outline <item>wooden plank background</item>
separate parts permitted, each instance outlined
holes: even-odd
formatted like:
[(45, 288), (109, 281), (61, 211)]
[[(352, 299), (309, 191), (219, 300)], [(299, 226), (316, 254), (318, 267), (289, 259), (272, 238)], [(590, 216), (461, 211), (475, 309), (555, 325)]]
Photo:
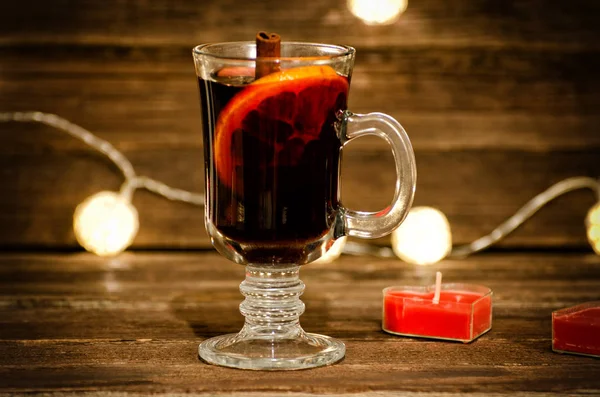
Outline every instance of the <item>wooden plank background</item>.
[[(51, 1), (31, 0), (0, 3), (0, 111), (37, 110), (54, 113), (92, 130), (124, 152), (139, 172), (184, 189), (200, 191), (203, 181), (199, 106), (190, 48), (202, 42), (251, 39), (258, 29), (280, 32), (285, 39), (350, 44), (358, 49), (349, 105), (354, 112), (383, 111), (397, 117), (407, 129), (415, 146), (419, 176), (416, 205), (436, 205), (449, 216), (456, 242), (468, 242), (491, 230), (531, 197), (562, 178), (579, 175), (600, 176), (600, 73), (600, 2), (587, 1), (551, 2), (540, 0), (411, 0), (405, 14), (392, 26), (367, 27), (349, 13), (343, 0), (249, 2), (241, 0), (208, 1), (62, 0)], [(86, 197), (101, 190), (118, 189), (122, 178), (108, 161), (64, 134), (43, 126), (11, 123), (0, 125), (0, 246), (7, 248), (67, 248), (76, 246), (71, 227), (72, 210)], [(142, 222), (135, 246), (139, 248), (195, 248), (208, 246), (200, 208), (169, 202), (143, 191), (133, 198)], [(344, 202), (351, 207), (375, 210), (385, 206), (392, 194), (392, 158), (382, 141), (363, 139), (348, 147), (344, 160)], [(586, 247), (582, 217), (595, 200), (589, 192), (580, 191), (556, 201), (500, 245), (510, 248)]]

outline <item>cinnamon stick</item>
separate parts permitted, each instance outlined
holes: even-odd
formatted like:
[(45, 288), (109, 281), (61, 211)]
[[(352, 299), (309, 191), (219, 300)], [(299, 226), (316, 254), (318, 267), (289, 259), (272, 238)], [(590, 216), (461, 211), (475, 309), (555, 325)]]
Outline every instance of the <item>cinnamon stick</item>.
[(256, 58), (255, 79), (259, 78), (280, 70), (279, 57), (280, 59), (280, 47), (281, 39), (279, 35), (275, 33), (269, 33), (262, 31), (257, 33), (256, 38)]

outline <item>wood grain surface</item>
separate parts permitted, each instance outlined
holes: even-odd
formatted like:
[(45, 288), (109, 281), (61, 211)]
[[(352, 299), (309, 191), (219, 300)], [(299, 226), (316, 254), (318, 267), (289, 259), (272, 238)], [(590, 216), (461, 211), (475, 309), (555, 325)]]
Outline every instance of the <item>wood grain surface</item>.
[(130, 0), (93, 1), (59, 0), (52, 3), (31, 0), (24, 2), (2, 2), (0, 32), (4, 37), (2, 42), (7, 44), (50, 43), (90, 43), (94, 44), (115, 43), (141, 45), (150, 44), (171, 45), (230, 40), (244, 40), (255, 35), (258, 23), (266, 30), (279, 32), (291, 40), (338, 42), (347, 41), (361, 47), (387, 45), (414, 46), (490, 46), (598, 48), (596, 17), (600, 11), (600, 5), (586, 0), (573, 0), (566, 3), (549, 3), (543, 0), (506, 1), (496, 0), (487, 1), (456, 0), (451, 3), (438, 0), (412, 1), (400, 21), (390, 26), (368, 27), (350, 14), (343, 1), (315, 0), (308, 4), (301, 0), (291, 0), (284, 3), (277, 0), (244, 3), (242, 8), (238, 0), (205, 1), (201, 2), (160, 0), (149, 2)]
[[(355, 112), (382, 111), (399, 119), (408, 131), (417, 155), (418, 177), (416, 205), (436, 205), (450, 217), (456, 243), (466, 243), (492, 230), (534, 195), (563, 178), (580, 175), (600, 176), (600, 118), (598, 114), (600, 85), (599, 4), (582, 0), (552, 4), (539, 0), (510, 1), (414, 0), (398, 22), (389, 26), (366, 26), (350, 14), (342, 0), (243, 2), (239, 0), (192, 2), (114, 0), (77, 2), (73, 0), (48, 2), (35, 0), (0, 3), (0, 111), (37, 110), (58, 114), (106, 138), (129, 157), (138, 172), (188, 190), (202, 191), (202, 142), (197, 91), (190, 49), (201, 42), (251, 39), (259, 28), (280, 33), (285, 39), (349, 44), (358, 48), (349, 106)], [(122, 177), (107, 161), (65, 134), (40, 125), (8, 123), (0, 126), (0, 176), (0, 247), (13, 249), (77, 247), (71, 229), (71, 212), (85, 197), (101, 190), (118, 190)], [(207, 248), (201, 209), (172, 203), (140, 191), (133, 200), (140, 213), (141, 230), (133, 245), (138, 248)], [(359, 139), (345, 151), (343, 202), (351, 207), (372, 210), (383, 209), (392, 195), (392, 160), (385, 143), (375, 139)], [(538, 214), (525, 227), (499, 245), (508, 248), (587, 248), (582, 220), (594, 200), (588, 192), (578, 192), (562, 198)]]
[[(316, 394), (369, 396), (390, 395), (467, 395), (478, 396), (511, 393), (536, 396), (600, 395), (600, 361), (594, 358), (556, 354), (551, 351), (551, 311), (588, 301), (600, 300), (600, 256), (577, 254), (481, 254), (465, 260), (447, 260), (433, 267), (414, 267), (403, 262), (363, 257), (343, 257), (332, 264), (303, 266), (301, 277), (307, 286), (303, 299), (308, 307), (301, 320), (306, 330), (338, 337), (348, 345), (345, 360), (330, 367), (294, 372), (249, 372), (209, 366), (197, 358), (197, 344), (207, 337), (239, 330), (243, 321), (237, 307), (242, 297), (237, 289), (245, 270), (213, 253), (179, 254), (129, 254), (107, 260), (87, 254), (5, 254), (0, 257), (0, 393), (68, 395), (121, 395), (154, 394), (174, 396), (187, 393), (194, 395)], [(470, 345), (391, 336), (381, 331), (381, 289), (390, 285), (429, 285), (437, 269), (444, 272), (445, 281), (483, 284), (494, 290), (493, 329)]]

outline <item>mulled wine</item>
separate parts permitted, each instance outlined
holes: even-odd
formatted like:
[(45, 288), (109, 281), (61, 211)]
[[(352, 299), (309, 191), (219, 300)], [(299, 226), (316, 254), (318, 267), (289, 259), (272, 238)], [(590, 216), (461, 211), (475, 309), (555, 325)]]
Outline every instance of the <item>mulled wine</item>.
[(252, 82), (252, 76), (232, 76), (227, 73), (217, 73), (209, 80), (199, 78), (200, 95), (202, 108), (207, 201), (213, 204), (207, 208), (207, 219), (222, 235), (245, 246), (244, 255), (248, 261), (256, 263), (304, 263), (307, 245), (324, 237), (333, 227), (339, 207), (338, 184), (341, 143), (336, 128), (339, 114), (346, 109), (348, 90), (348, 79), (337, 74), (332, 69), (323, 76), (313, 66), (290, 74), (298, 79), (269, 81), (268, 77)]

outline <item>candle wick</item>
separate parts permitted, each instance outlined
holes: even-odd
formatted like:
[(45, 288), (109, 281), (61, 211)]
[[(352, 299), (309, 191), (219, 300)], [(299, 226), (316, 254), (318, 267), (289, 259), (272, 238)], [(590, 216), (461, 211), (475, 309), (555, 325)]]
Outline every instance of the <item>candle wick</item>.
[(433, 299), (433, 303), (435, 304), (439, 304), (441, 289), (442, 273), (438, 271), (437, 273), (436, 271), (436, 278), (435, 291)]

